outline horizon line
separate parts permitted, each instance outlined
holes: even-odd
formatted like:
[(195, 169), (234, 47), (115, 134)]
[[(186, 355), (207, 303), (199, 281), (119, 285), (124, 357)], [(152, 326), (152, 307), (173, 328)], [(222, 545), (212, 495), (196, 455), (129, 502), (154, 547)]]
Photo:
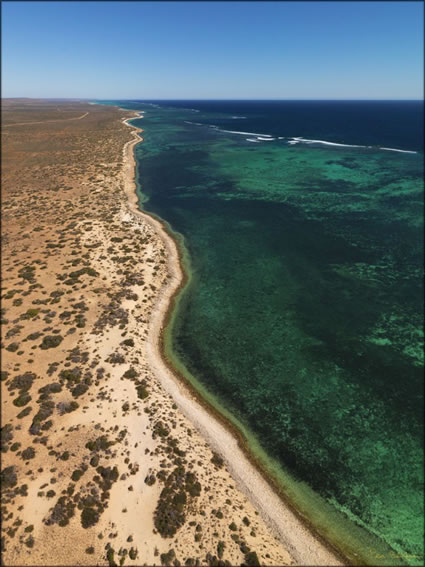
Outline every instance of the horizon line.
[(303, 98), (221, 98), (157, 98), (153, 97), (145, 98), (133, 98), (111, 97), (104, 98), (94, 97), (48, 97), (26, 96), (2, 96), (0, 100), (47, 100), (92, 101), (96, 100), (99, 101), (117, 100), (128, 101), (138, 101), (142, 102), (147, 101), (228, 101), (313, 101), (386, 101), (401, 101), (424, 102), (424, 98)]

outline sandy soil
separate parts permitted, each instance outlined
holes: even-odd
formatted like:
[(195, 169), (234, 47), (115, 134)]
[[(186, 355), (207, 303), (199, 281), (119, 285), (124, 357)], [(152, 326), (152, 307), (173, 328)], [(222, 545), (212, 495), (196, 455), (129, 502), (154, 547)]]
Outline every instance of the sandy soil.
[(78, 120), (82, 119), (88, 115), (88, 111), (81, 115), (76, 117), (57, 119), (48, 120), (42, 121), (17, 122), (4, 125), (3, 128), (7, 127), (18, 126), (26, 126), (34, 124), (41, 124), (45, 125), (47, 121), (48, 122), (61, 122), (71, 120)]

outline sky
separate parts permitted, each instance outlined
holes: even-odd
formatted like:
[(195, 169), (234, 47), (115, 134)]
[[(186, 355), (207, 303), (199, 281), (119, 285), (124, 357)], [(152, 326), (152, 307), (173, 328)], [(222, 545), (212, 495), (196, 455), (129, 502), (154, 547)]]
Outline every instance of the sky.
[(352, 2), (201, 2), (65, 2), (34, 2), (2, 1), (2, 97), (117, 99), (423, 99), (423, 3), (406, 1)]

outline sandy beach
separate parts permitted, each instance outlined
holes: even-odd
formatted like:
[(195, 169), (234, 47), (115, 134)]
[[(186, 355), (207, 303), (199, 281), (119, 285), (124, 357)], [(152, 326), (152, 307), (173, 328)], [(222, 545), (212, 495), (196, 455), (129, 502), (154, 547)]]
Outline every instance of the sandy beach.
[(341, 561), (327, 546), (322, 544), (279, 497), (247, 458), (233, 435), (201, 405), (197, 401), (188, 388), (181, 383), (165, 362), (161, 350), (161, 335), (168, 308), (173, 297), (177, 292), (184, 278), (183, 272), (176, 243), (169, 235), (159, 221), (140, 211), (136, 194), (134, 145), (143, 140), (140, 134), (143, 130), (131, 125), (127, 118), (124, 122), (133, 128), (134, 140), (125, 147), (126, 158), (125, 189), (131, 212), (136, 215), (142, 215), (144, 219), (160, 236), (165, 246), (169, 271), (171, 278), (158, 296), (150, 321), (148, 340), (146, 347), (148, 363), (166, 391), (170, 394), (177, 405), (214, 449), (222, 455), (232, 476), (237, 482), (238, 487), (246, 494), (274, 533), (289, 551), (296, 565), (342, 565)]

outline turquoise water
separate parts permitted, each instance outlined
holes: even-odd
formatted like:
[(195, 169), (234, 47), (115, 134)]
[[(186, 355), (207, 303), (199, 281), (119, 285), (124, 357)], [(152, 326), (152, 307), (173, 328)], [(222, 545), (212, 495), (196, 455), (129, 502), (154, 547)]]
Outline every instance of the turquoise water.
[[(357, 132), (342, 138), (336, 124), (332, 133), (294, 131), (296, 119), (288, 116), (292, 131), (285, 131), (285, 109), (273, 108), (274, 114), (281, 112), (281, 138), (267, 124), (268, 108), (247, 108), (195, 106), (197, 112), (173, 105), (125, 104), (146, 111), (144, 119), (133, 122), (144, 129), (144, 143), (137, 146), (138, 176), (146, 210), (157, 214), (184, 237), (193, 276), (173, 327), (172, 345), (176, 358), (254, 434), (265, 450), (294, 479), (310, 487), (322, 500), (377, 539), (359, 541), (359, 552), (371, 564), (388, 564), (400, 558), (402, 564), (423, 565), (423, 351), (422, 302), (423, 154), (380, 150), (379, 146), (409, 149), (411, 138), (397, 139), (397, 128), (389, 127), (382, 140), (365, 140), (366, 147), (330, 146), (323, 143), (296, 142), (292, 135), (359, 145), (362, 127), (356, 118)], [(244, 136), (222, 130), (255, 132)], [(239, 114), (248, 118), (230, 118)]]

